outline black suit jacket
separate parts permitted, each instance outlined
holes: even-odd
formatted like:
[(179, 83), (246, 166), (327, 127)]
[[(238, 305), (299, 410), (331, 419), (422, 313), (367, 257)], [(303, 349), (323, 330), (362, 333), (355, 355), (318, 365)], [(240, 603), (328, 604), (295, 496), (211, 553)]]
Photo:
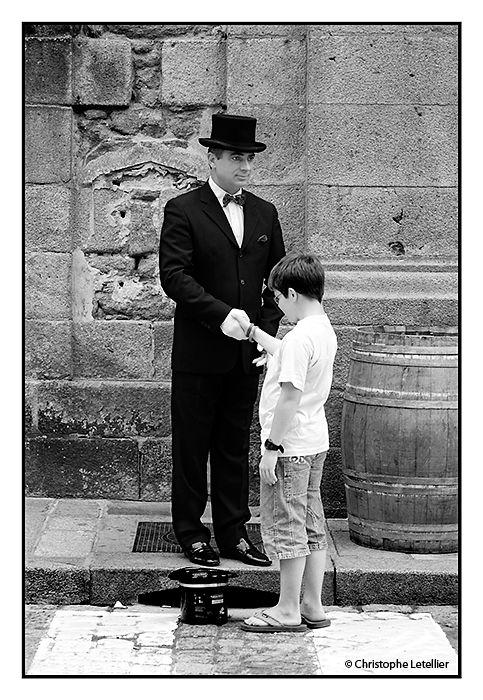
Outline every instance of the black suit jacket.
[(252, 365), (253, 358), (257, 355), (256, 344), (229, 338), (222, 333), (220, 326), (232, 308), (244, 309), (252, 321), (269, 333), (275, 335), (282, 315), (273, 298), (273, 293), (265, 287), (271, 268), (286, 254), (276, 208), (270, 203), (248, 192), (244, 210), (244, 237), (242, 247), (238, 246), (227, 218), (210, 185), (206, 183), (201, 187), (168, 201), (166, 205), (160, 243), (159, 260), (161, 284), (166, 294), (176, 302), (172, 356), (172, 368), (179, 371), (212, 374), (227, 372), (234, 366), (241, 346), (245, 371), (258, 374), (261, 370)]

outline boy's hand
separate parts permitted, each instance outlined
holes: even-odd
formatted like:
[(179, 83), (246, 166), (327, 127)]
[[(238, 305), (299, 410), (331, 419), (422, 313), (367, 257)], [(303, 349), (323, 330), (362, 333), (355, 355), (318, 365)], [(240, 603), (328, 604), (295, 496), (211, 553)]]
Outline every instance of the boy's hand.
[(266, 450), (265, 451), (260, 462), (259, 469), (260, 477), (263, 482), (268, 485), (274, 485), (278, 480), (275, 473), (276, 466), (278, 457), (278, 453), (274, 451)]

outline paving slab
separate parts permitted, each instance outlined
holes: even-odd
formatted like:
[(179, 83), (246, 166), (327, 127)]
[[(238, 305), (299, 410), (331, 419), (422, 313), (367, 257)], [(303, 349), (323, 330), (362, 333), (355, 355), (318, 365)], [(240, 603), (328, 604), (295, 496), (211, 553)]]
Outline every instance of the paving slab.
[(137, 605), (121, 608), (105, 608), (89, 606), (72, 606), (36, 612), (30, 608), (30, 621), (36, 636), (31, 635), (25, 668), (26, 676), (280, 676), (290, 677), (325, 676), (459, 676), (458, 655), (430, 613), (418, 612), (406, 613), (394, 610), (357, 610), (328, 607), (327, 612), (332, 624), (329, 628), (301, 633), (257, 634), (243, 631), (239, 625), (242, 620), (254, 613), (256, 609), (231, 609), (228, 622), (223, 625), (192, 625), (179, 621), (179, 609)]

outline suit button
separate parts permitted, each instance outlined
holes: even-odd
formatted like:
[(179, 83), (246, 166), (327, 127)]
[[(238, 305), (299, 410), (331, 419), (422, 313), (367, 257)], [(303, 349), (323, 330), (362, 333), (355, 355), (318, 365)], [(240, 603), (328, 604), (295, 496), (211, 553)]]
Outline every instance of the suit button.
[(241, 279), (243, 280), (240, 280), (240, 284), (243, 285), (245, 284), (245, 280)]
[(241, 251), (239, 254), (239, 258), (242, 258), (243, 257), (243, 253)]

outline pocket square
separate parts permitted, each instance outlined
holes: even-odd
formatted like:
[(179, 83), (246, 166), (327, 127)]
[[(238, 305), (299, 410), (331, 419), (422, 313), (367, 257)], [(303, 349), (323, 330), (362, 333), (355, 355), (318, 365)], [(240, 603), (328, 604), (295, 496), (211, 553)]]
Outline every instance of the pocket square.
[(257, 243), (258, 242), (264, 243), (268, 241), (268, 237), (266, 235), (262, 235), (257, 239)]

